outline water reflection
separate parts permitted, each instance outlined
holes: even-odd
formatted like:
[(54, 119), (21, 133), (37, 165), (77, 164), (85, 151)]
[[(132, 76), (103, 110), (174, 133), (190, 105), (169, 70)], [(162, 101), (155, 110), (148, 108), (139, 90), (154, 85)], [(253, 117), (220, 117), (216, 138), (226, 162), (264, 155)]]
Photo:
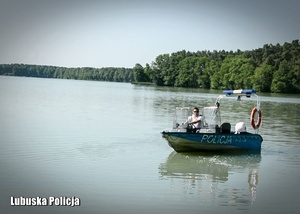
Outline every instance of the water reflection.
[[(208, 154), (204, 153), (188, 154), (172, 152), (167, 159), (165, 163), (161, 163), (159, 167), (159, 172), (163, 179), (170, 179), (171, 187), (173, 192), (179, 191), (184, 193), (198, 195), (200, 198), (204, 196), (206, 201), (210, 198), (212, 203), (216, 199), (223, 202), (219, 204), (224, 206), (242, 204), (252, 204), (256, 199), (256, 192), (259, 179), (258, 167), (261, 161), (261, 155), (248, 153), (238, 154)], [(206, 197), (208, 193), (211, 197)]]

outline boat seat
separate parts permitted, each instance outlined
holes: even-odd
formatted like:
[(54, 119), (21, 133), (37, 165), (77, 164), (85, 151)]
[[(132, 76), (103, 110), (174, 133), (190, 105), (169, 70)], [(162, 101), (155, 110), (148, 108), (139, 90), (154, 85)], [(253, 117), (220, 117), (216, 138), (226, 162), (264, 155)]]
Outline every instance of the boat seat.
[(222, 124), (220, 128), (222, 133), (230, 133), (231, 131), (231, 124), (226, 122)]

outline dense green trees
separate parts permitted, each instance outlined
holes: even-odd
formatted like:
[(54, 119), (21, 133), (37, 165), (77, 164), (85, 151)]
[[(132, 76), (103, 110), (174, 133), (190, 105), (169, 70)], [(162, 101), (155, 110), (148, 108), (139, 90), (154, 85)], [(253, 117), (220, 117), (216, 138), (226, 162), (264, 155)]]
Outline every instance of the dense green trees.
[(140, 64), (136, 64), (134, 68), (133, 69), (133, 73), (135, 81), (140, 82), (149, 82), (150, 80), (149, 76), (148, 76), (144, 70), (144, 69)]
[(132, 69), (126, 68), (101, 68), (99, 69), (87, 67), (83, 68), (70, 68), (50, 66), (35, 65), (15, 64), (0, 64), (0, 75), (24, 76), (29, 77), (53, 78), (68, 79), (93, 80), (105, 81), (124, 82), (130, 82), (134, 80)]
[(50, 66), (15, 64), (4, 64), (0, 65), (0, 75), (8, 75), (53, 78), (111, 81), (120, 82), (149, 82), (153, 84), (163, 86), (190, 87), (212, 89), (228, 89), (253, 88), (262, 92), (289, 93), (300, 93), (300, 44), (299, 40), (295, 40), (290, 43), (278, 44), (274, 45), (270, 44), (266, 44), (261, 48), (249, 51), (242, 51), (238, 49), (237, 51), (204, 51), (190, 52), (184, 50), (170, 54), (162, 54), (156, 57), (154, 61), (144, 67), (138, 63), (132, 68), (91, 68), (87, 67), (83, 68), (70, 68)]
[[(185, 50), (170, 54), (164, 54), (157, 56), (151, 67), (148, 63), (144, 69), (139, 63), (137, 69), (132, 70), (139, 73), (134, 75), (142, 78), (144, 82), (147, 79), (156, 85), (182, 87), (195, 87), (211, 89), (226, 89), (249, 88), (254, 88), (259, 91), (264, 92), (289, 93), (300, 93), (300, 45), (299, 40), (295, 40), (290, 43), (271, 45), (266, 44), (261, 48), (250, 51), (245, 51), (237, 50), (236, 52), (230, 51), (209, 51), (187, 52)], [(135, 81), (142, 81), (136, 78)]]

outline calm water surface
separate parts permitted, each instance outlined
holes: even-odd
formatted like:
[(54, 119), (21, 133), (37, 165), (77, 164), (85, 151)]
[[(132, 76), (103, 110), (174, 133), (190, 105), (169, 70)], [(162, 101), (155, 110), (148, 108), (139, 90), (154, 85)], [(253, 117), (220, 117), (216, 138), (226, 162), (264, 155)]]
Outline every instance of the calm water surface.
[[(299, 182), (300, 178), (300, 95), (279, 95), (261, 94), (261, 106), (263, 114), (263, 123), (259, 132), (264, 138), (261, 154), (178, 154), (171, 149), (160, 135), (160, 131), (172, 129), (173, 110), (177, 106), (207, 106), (213, 104), (219, 92), (210, 91), (161, 87), (147, 87), (121, 83), (11, 77), (1, 76), (0, 81), (0, 205), (1, 213), (101, 213), (105, 214), (120, 213), (170, 213), (174, 214), (185, 213), (298, 213), (300, 208)], [(77, 197), (81, 199), (81, 205), (77, 207), (59, 206), (11, 206), (11, 196), (18, 197)], [(234, 123), (245, 120), (250, 131), (249, 115), (254, 103), (249, 101), (241, 102), (230, 100), (222, 106), (223, 121)]]

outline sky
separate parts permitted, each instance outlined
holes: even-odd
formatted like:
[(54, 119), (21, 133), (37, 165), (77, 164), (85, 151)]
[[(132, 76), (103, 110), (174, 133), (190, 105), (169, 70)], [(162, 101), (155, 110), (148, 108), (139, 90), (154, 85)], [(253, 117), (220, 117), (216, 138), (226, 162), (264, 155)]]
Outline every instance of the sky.
[(263, 47), (264, 44), (283, 44), (300, 38), (300, 0), (294, 0), (158, 0), (8, 0), (0, 0), (0, 64), (18, 63), (70, 67), (122, 67), (133, 68), (137, 62), (143, 66), (153, 62), (159, 54), (169, 54), (183, 50), (194, 52), (205, 50), (223, 50), (227, 51), (246, 50), (252, 50)]

